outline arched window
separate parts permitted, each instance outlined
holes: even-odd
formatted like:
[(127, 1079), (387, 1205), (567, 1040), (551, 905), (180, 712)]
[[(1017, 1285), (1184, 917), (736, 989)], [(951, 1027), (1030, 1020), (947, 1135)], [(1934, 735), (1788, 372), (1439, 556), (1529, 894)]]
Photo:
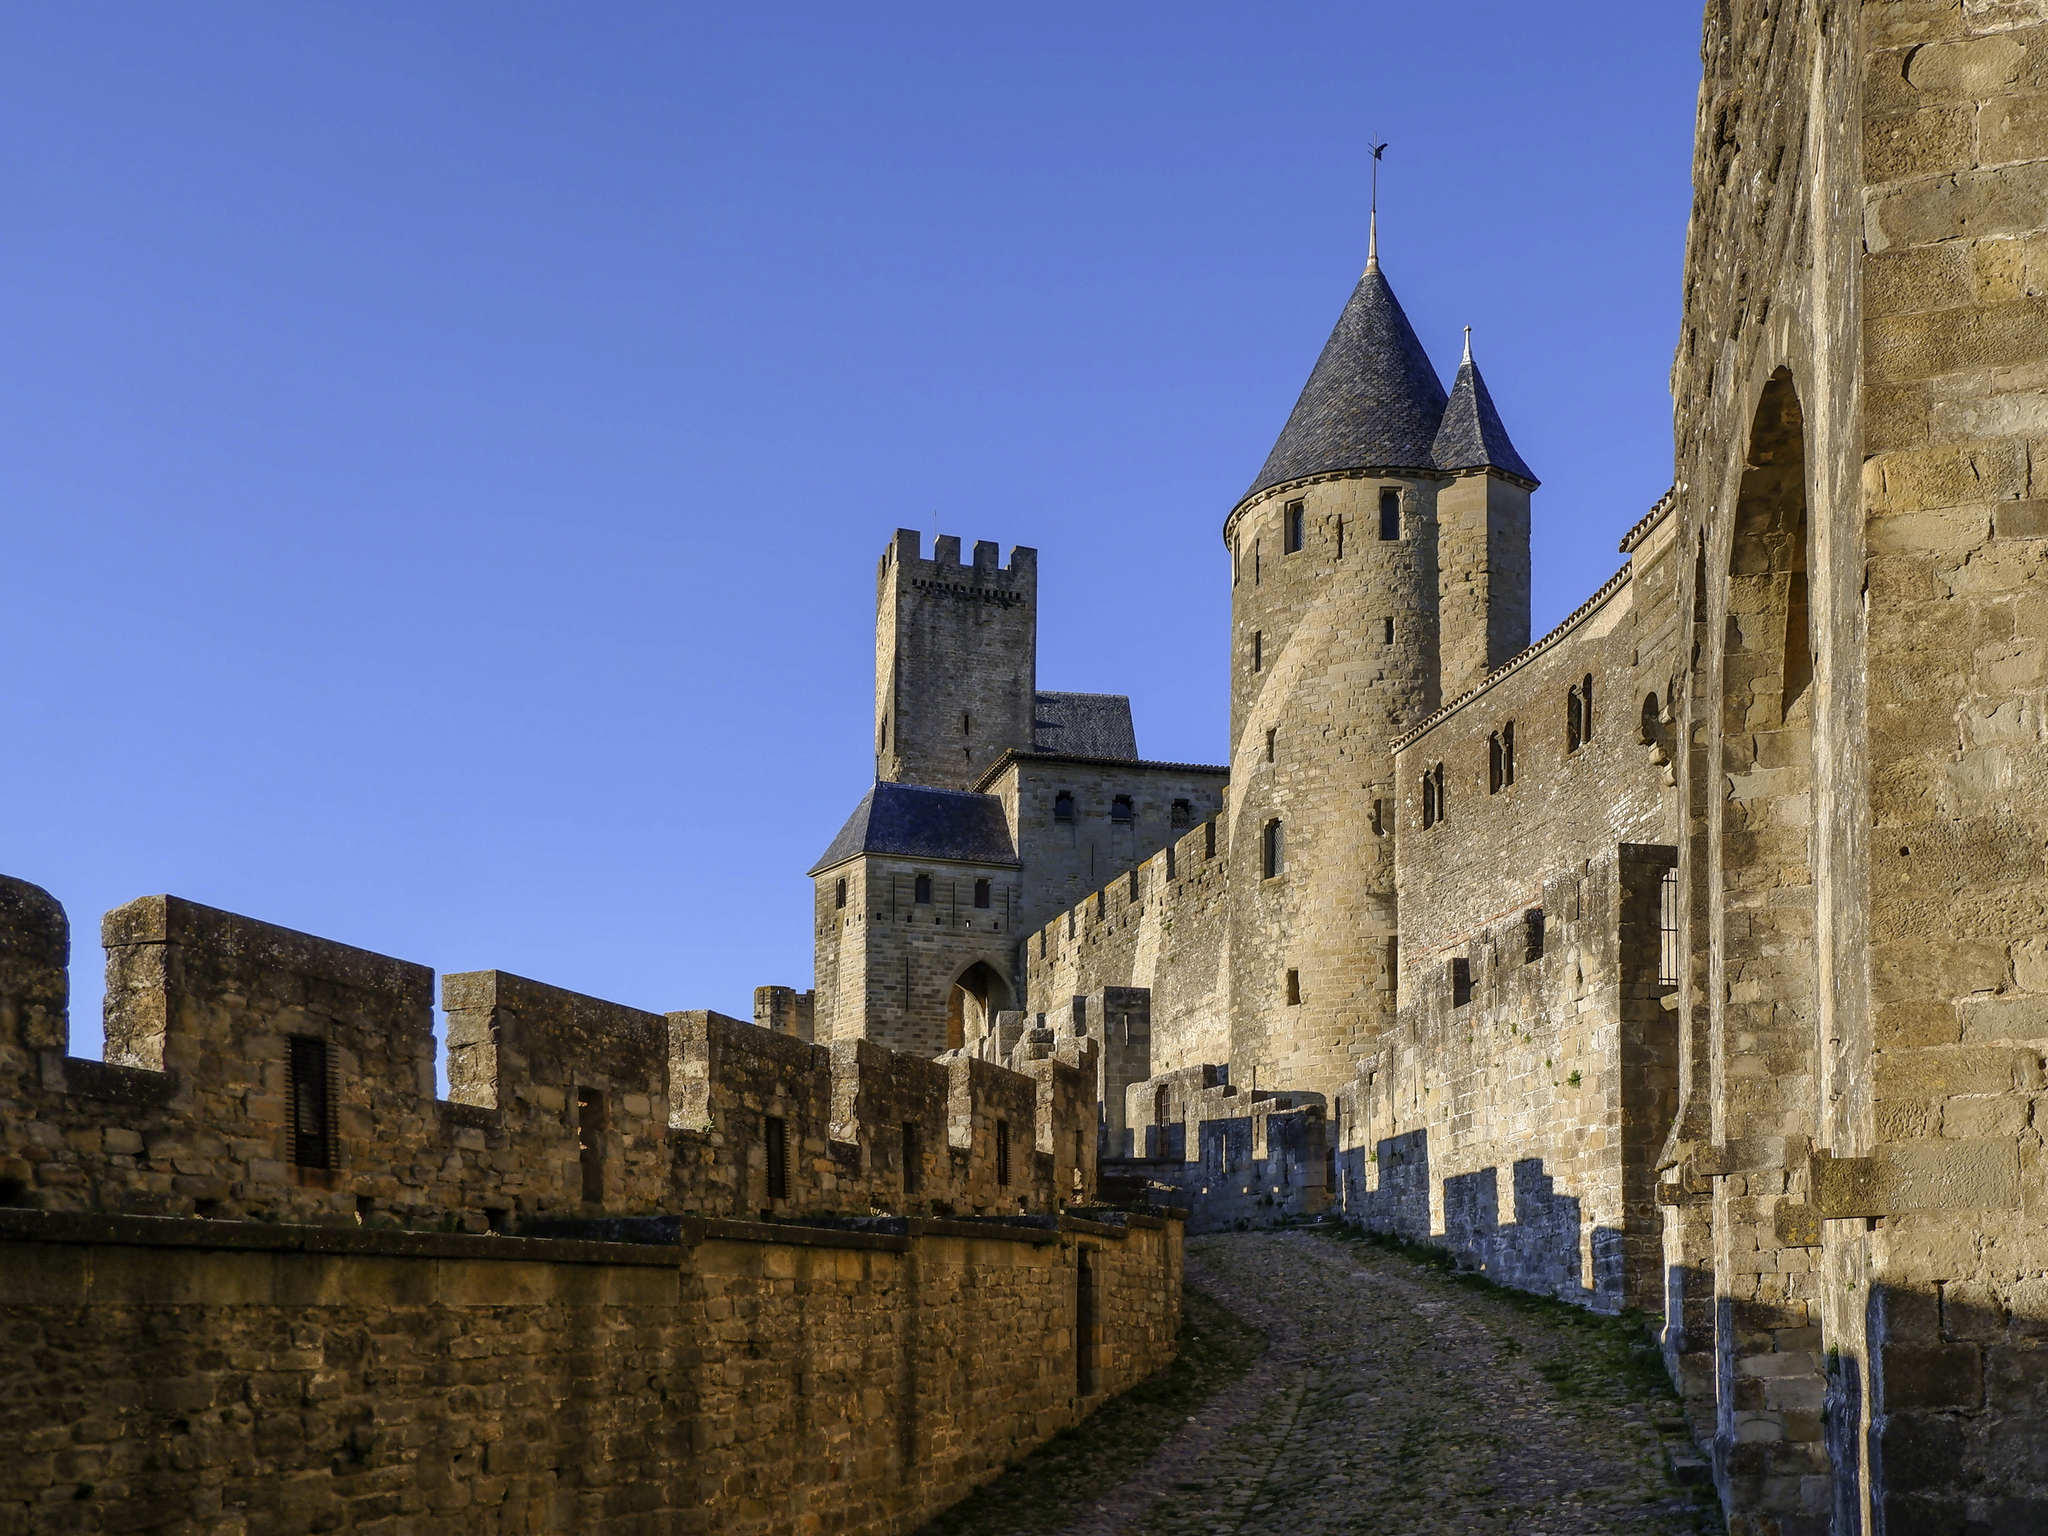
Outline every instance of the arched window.
[(1274, 819), (1265, 824), (1262, 834), (1262, 874), (1264, 878), (1274, 878), (1284, 872), (1284, 830), (1279, 819)]
[(842, 909), (846, 906), (847, 896), (847, 882), (843, 877), (836, 881), (835, 898), (835, 905), (836, 909)]
[(1169, 816), (1170, 829), (1178, 831), (1187, 829), (1191, 824), (1191, 803), (1185, 799), (1175, 799), (1171, 804)]
[(914, 886), (914, 901), (919, 904), (930, 904), (932, 900), (932, 877), (927, 874), (920, 874), (915, 877)]
[(1305, 521), (1305, 504), (1300, 499), (1286, 504), (1284, 514), (1283, 553), (1299, 552), (1304, 547)]
[(992, 904), (992, 888), (991, 881), (985, 877), (975, 880), (974, 893), (974, 906), (978, 909), (989, 909)]
[(1585, 740), (1585, 715), (1582, 697), (1578, 685), (1573, 685), (1568, 691), (1567, 701), (1566, 742), (1567, 754), (1576, 752)]
[(1513, 785), (1516, 777), (1514, 724), (1511, 720), (1504, 723), (1498, 735), (1500, 747), (1500, 782), (1502, 788)]
[(1433, 827), (1439, 819), (1439, 809), (1434, 775), (1426, 768), (1421, 777), (1422, 821), (1425, 829)]
[(1132, 798), (1127, 795), (1119, 795), (1113, 798), (1110, 815), (1112, 822), (1128, 826), (1135, 819)]
[(1506, 783), (1504, 746), (1501, 734), (1497, 731), (1491, 734), (1489, 741), (1489, 760), (1488, 787), (1489, 793), (1498, 793)]
[(1582, 741), (1592, 741), (1594, 733), (1594, 681), (1591, 673), (1583, 677), (1580, 689), (1582, 716)]
[(1075, 819), (1075, 801), (1071, 792), (1063, 790), (1056, 795), (1054, 803), (1054, 818), (1057, 823), (1072, 823)]

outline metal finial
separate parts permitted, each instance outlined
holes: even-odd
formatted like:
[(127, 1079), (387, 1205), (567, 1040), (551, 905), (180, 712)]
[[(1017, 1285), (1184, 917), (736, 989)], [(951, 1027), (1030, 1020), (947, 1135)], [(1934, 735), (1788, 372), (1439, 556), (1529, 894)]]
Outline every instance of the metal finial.
[(1374, 140), (1370, 142), (1372, 158), (1372, 187), (1371, 210), (1369, 222), (1369, 245), (1367, 271), (1377, 270), (1379, 264), (1377, 232), (1377, 203), (1379, 164), (1388, 146), (1386, 142)]
[(1469, 364), (1473, 362), (1472, 345), (1472, 328), (1469, 324), (1464, 329), (1464, 347), (1463, 362)]

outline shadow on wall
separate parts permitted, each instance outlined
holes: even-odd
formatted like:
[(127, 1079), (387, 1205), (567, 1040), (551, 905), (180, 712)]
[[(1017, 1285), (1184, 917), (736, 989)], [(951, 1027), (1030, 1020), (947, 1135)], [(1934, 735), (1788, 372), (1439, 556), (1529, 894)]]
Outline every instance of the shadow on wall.
[(1516, 1288), (1554, 1296), (1601, 1311), (1616, 1311), (1624, 1304), (1623, 1237), (1617, 1229), (1596, 1226), (1589, 1236), (1592, 1285), (1586, 1285), (1587, 1254), (1582, 1247), (1582, 1204), (1577, 1198), (1558, 1194), (1541, 1158), (1518, 1159), (1510, 1173), (1512, 1220), (1501, 1219), (1500, 1169), (1485, 1168), (1443, 1180), (1444, 1232), (1433, 1230), (1428, 1131), (1418, 1130), (1379, 1141), (1374, 1149), (1348, 1148), (1337, 1157), (1338, 1192), (1343, 1213), (1371, 1230), (1445, 1248), (1463, 1265)]

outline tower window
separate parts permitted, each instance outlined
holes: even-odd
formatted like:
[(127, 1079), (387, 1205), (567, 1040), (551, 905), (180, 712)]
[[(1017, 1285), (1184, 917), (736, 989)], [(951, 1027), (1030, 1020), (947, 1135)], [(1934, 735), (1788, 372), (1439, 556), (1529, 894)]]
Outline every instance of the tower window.
[(1261, 856), (1262, 874), (1264, 878), (1274, 878), (1284, 872), (1284, 829), (1279, 819), (1266, 822), (1262, 832)]
[(1232, 575), (1232, 583), (1233, 587), (1240, 585), (1242, 559), (1241, 540), (1233, 538), (1231, 553)]
[(971, 714), (963, 712), (962, 719), (962, 731), (963, 735), (967, 735), (971, 734)]
[(1512, 785), (1516, 778), (1515, 745), (1515, 731), (1514, 724), (1511, 720), (1504, 723), (1500, 734), (1503, 748), (1503, 785)]
[(992, 902), (992, 892), (991, 881), (985, 878), (975, 880), (974, 893), (974, 906), (978, 909), (990, 909)]
[(1265, 733), (1265, 762), (1272, 763), (1275, 759), (1276, 729), (1269, 728)]
[(1260, 584), (1262, 573), (1262, 541), (1255, 538), (1253, 554), (1254, 580), (1255, 585)]
[(835, 894), (835, 909), (844, 909), (847, 901), (847, 882), (843, 877), (836, 881)]
[(1252, 671), (1256, 673), (1262, 671), (1263, 661), (1263, 636), (1262, 631), (1254, 631), (1252, 638)]
[(288, 1130), (292, 1164), (301, 1168), (329, 1169), (334, 1166), (334, 1121), (327, 1042), (312, 1037), (288, 1036)]
[(1472, 989), (1469, 960), (1465, 957), (1456, 957), (1449, 961), (1448, 968), (1453, 1008), (1462, 1008), (1470, 1004), (1472, 997)]
[(1056, 795), (1054, 803), (1054, 818), (1057, 823), (1072, 823), (1075, 819), (1075, 800), (1071, 792), (1063, 790)]
[(1538, 961), (1543, 957), (1545, 941), (1545, 916), (1541, 907), (1525, 911), (1523, 920), (1524, 932), (1524, 963)]
[(1393, 644), (1395, 637), (1395, 620), (1391, 617), (1385, 617), (1383, 621), (1383, 642), (1389, 645)]
[(930, 904), (932, 900), (932, 877), (926, 873), (915, 876), (914, 887), (914, 901), (918, 904)]
[(1391, 488), (1381, 490), (1379, 502), (1380, 536), (1381, 541), (1398, 541), (1401, 536), (1401, 513), (1400, 492)]
[(1283, 553), (1299, 552), (1304, 546), (1305, 504), (1298, 500), (1286, 504), (1283, 516)]
[(1582, 741), (1592, 741), (1594, 733), (1594, 716), (1593, 711), (1594, 689), (1594, 680), (1592, 674), (1585, 674), (1580, 687), (1582, 710)]
[(1290, 1006), (1298, 1006), (1301, 1002), (1301, 990), (1298, 970), (1289, 968), (1285, 973), (1285, 989), (1286, 1003)]
[(1127, 826), (1134, 820), (1133, 799), (1127, 795), (1119, 795), (1113, 798), (1110, 815), (1112, 822)]
[(1169, 814), (1169, 825), (1172, 830), (1184, 830), (1191, 825), (1191, 803), (1186, 799), (1175, 799), (1171, 803)]

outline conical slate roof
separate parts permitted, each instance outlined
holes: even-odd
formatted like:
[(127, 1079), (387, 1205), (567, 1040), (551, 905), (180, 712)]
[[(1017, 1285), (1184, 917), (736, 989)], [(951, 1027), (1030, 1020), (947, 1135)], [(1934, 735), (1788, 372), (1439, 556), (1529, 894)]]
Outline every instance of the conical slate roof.
[(1351, 295), (1280, 435), (1246, 498), (1277, 484), (1320, 473), (1369, 467), (1429, 469), (1446, 402), (1445, 389), (1378, 264), (1372, 261)]
[(1536, 478), (1513, 445), (1483, 378), (1468, 351), (1462, 363), (1433, 446), (1433, 460), (1437, 468), (1450, 471), (1489, 467), (1536, 484)]

